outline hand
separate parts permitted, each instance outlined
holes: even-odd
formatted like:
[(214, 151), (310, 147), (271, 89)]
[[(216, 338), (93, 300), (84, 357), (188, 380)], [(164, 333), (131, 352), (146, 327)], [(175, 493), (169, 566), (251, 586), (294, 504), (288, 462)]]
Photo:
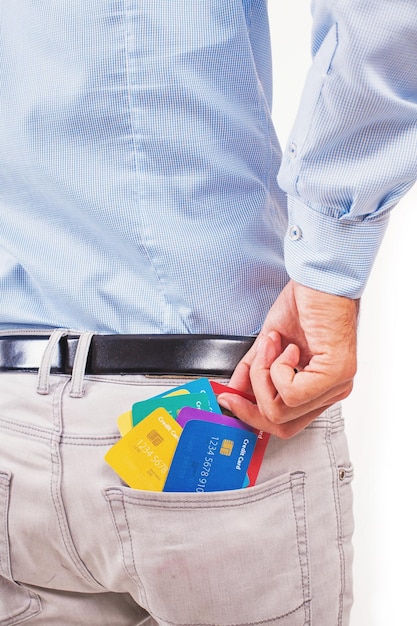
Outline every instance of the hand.
[(223, 393), (218, 398), (219, 403), (251, 426), (285, 439), (294, 435), (306, 427), (329, 406), (347, 397), (352, 389), (357, 362), (356, 358), (358, 301), (317, 291), (297, 283), (291, 280), (281, 293), (267, 315), (260, 334), (252, 347), (238, 365), (230, 381), (230, 387), (255, 395), (256, 405), (237, 395)]

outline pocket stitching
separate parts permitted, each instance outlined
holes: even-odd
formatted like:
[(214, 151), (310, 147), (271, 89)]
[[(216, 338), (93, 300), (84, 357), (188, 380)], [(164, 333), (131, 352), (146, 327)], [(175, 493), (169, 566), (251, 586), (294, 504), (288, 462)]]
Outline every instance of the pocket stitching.
[(117, 500), (150, 508), (165, 508), (169, 510), (183, 509), (187, 504), (191, 508), (201, 509), (208, 508), (212, 509), (221, 508), (225, 505), (229, 507), (237, 507), (263, 500), (273, 494), (278, 494), (292, 488), (296, 484), (305, 480), (305, 471), (295, 471), (285, 475), (285, 482), (282, 475), (260, 485), (240, 490), (225, 491), (224, 493), (229, 493), (230, 497), (216, 497), (215, 501), (211, 500), (210, 493), (198, 494), (191, 491), (186, 499), (181, 492), (175, 492), (175, 500), (171, 493), (168, 500), (162, 500), (150, 495), (144, 495), (159, 492), (146, 492), (122, 486), (109, 487), (104, 490), (105, 495), (108, 500)]

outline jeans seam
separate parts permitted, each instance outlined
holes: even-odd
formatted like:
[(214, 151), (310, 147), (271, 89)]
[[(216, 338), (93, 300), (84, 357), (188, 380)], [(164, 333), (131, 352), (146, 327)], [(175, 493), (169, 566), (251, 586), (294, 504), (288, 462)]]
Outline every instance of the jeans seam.
[(136, 567), (133, 550), (133, 541), (123, 499), (115, 499), (119, 507), (123, 510), (123, 514), (129, 539), (129, 547), (131, 555), (130, 559), (131, 563), (130, 567), (134, 569), (134, 575), (129, 569), (127, 562), (123, 539), (120, 535), (119, 526), (117, 522), (116, 515), (113, 506), (114, 499), (110, 499), (104, 491), (104, 496), (107, 502), (113, 522), (113, 525), (117, 535), (122, 555), (123, 567), (129, 577), (136, 586), (139, 582), (139, 588), (142, 595), (142, 605), (149, 612), (148, 608), (149, 604), (147, 600), (145, 588)]
[(346, 587), (345, 572), (345, 567), (346, 567), (342, 533), (342, 515), (340, 497), (338, 488), (337, 463), (336, 456), (332, 441), (332, 429), (330, 425), (327, 430), (326, 435), (326, 442), (329, 456), (330, 466), (332, 473), (332, 488), (335, 510), (337, 533), (337, 543), (339, 555), (339, 567), (340, 583), (339, 604), (339, 608), (337, 626), (343, 626), (344, 599), (344, 595)]
[(4, 491), (4, 496), (0, 496), (0, 509), (3, 509), (2, 520), (1, 526), (3, 535), (4, 557), (2, 555), (3, 549), (0, 544), (0, 577), (2, 577), (20, 591), (20, 598), (26, 595), (27, 603), (19, 610), (5, 619), (2, 623), (5, 626), (11, 626), (14, 624), (18, 624), (38, 615), (42, 609), (41, 603), (38, 595), (29, 590), (15, 581), (12, 574), (10, 559), (10, 550), (8, 534), (8, 507), (12, 474), (8, 471), (0, 469), (0, 491)]
[(50, 495), (54, 508), (62, 541), (68, 555), (71, 561), (79, 573), (86, 582), (98, 589), (102, 589), (102, 585), (95, 579), (78, 554), (73, 541), (66, 514), (64, 501), (62, 495), (62, 464), (60, 451), (62, 435), (62, 396), (69, 381), (68, 379), (65, 384), (57, 387), (54, 391), (53, 402), (53, 416), (54, 430), (50, 438), (50, 460), (51, 464), (50, 485)]
[(306, 562), (307, 580), (307, 593), (305, 592), (304, 577), (303, 573), (304, 569), (302, 556), (300, 550), (300, 544), (299, 517), (296, 510), (296, 505), (294, 497), (294, 490), (298, 485), (294, 485), (291, 478), (291, 496), (292, 500), (294, 517), (296, 524), (297, 546), (300, 566), (300, 570), (302, 573), (302, 580), (303, 594), (305, 613), (305, 626), (308, 626), (311, 622), (311, 607), (310, 603), (311, 599), (311, 584), (310, 567), (308, 547), (307, 524), (306, 495), (305, 497), (305, 475), (301, 483), (302, 488), (303, 512), (305, 543), (306, 556), (305, 558)]

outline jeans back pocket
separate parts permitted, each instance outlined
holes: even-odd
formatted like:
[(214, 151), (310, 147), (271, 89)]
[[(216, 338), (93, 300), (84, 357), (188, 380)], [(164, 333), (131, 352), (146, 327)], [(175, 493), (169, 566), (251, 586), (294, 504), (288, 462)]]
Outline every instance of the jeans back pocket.
[(261, 485), (236, 491), (208, 493), (160, 493), (136, 491), (125, 487), (108, 488), (106, 492), (119, 539), (124, 567), (137, 586), (137, 599), (160, 624), (191, 624), (225, 626), (244, 624), (278, 624), (282, 626), (307, 626), (311, 623), (310, 610), (310, 579), (306, 511), (303, 472), (293, 472), (273, 479)]

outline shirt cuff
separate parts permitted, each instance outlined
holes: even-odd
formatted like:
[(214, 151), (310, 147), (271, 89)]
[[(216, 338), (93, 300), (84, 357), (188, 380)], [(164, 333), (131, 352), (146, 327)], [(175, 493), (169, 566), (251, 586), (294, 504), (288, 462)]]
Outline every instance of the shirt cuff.
[(288, 196), (288, 229), (285, 239), (285, 261), (288, 274), (296, 282), (320, 291), (355, 299), (362, 295), (386, 229), (389, 219), (389, 212), (375, 219), (353, 220), (346, 215), (338, 218), (324, 214), (308, 206), (293, 196)]

